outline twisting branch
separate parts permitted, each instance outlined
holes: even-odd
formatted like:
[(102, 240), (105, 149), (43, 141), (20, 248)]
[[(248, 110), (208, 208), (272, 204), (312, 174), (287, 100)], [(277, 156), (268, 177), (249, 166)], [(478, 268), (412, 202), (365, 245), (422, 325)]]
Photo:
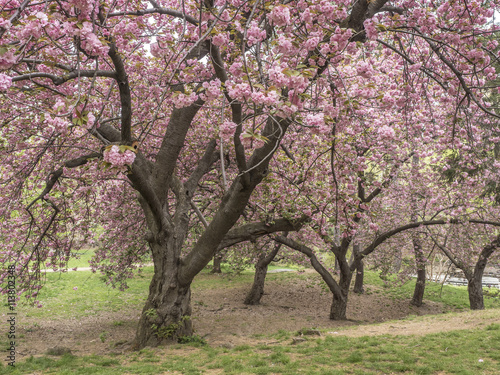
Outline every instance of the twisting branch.
[(286, 219), (284, 218), (275, 220), (271, 223), (261, 222), (250, 223), (235, 227), (228, 232), (219, 246), (217, 252), (223, 249), (234, 245), (241, 242), (253, 240), (263, 236), (278, 232), (285, 232), (298, 231), (302, 228), (304, 224), (310, 220), (309, 216), (303, 215), (301, 217), (290, 219)]
[[(127, 75), (122, 57), (118, 53), (114, 39), (111, 37), (107, 37), (107, 42), (109, 43), (109, 47), (108, 55), (111, 59), (115, 68), (116, 76), (114, 77), (119, 87), (121, 110), (121, 141), (125, 143), (131, 142), (132, 137), (131, 133), (132, 115), (132, 103), (130, 87)], [(100, 22), (104, 24), (105, 20), (103, 15), (99, 13)]]
[(421, 221), (407, 224), (391, 230), (385, 232), (381, 234), (373, 241), (361, 252), (357, 253), (356, 259), (351, 266), (351, 270), (355, 269), (357, 265), (357, 260), (360, 260), (368, 255), (374, 251), (377, 247), (390, 238), (395, 235), (410, 229), (419, 228), (417, 227), (424, 226), (442, 225), (451, 224), (462, 224), (466, 223), (481, 224), (490, 225), (500, 227), (500, 222), (496, 222), (484, 220), (479, 220), (475, 219), (465, 220), (452, 219), (450, 220), (437, 220)]
[[(393, 181), (397, 174), (400, 167), (412, 156), (413, 156), (414, 152), (411, 152), (407, 157), (400, 162), (395, 164), (392, 168), (389, 175), (385, 181), (384, 181), (380, 187), (378, 187), (373, 191), (372, 191), (370, 195), (362, 200), (363, 203), (368, 203), (370, 202), (377, 196), (381, 193), (383, 189), (387, 188), (392, 181)], [(364, 198), (364, 194), (363, 192), (363, 196)]]
[[(500, 115), (490, 111), (481, 104), (463, 78), (463, 74), (455, 67), (455, 65), (442, 54), (438, 46), (427, 38), (424, 38), (430, 47), (433, 51), (446, 66), (452, 71), (459, 81), (462, 88), (472, 101), (485, 113), (496, 118), (500, 119)], [(417, 30), (421, 37), (421, 32), (417, 29)]]
[(107, 16), (110, 17), (119, 17), (127, 15), (131, 15), (142, 16), (150, 14), (156, 14), (169, 15), (178, 18), (184, 19), (192, 25), (197, 26), (199, 21), (193, 17), (183, 13), (183, 12), (178, 11), (168, 8), (164, 8), (160, 6), (154, 1), (149, 2), (155, 7), (151, 9), (140, 10), (131, 12), (130, 11), (118, 12), (109, 13)]
[(61, 167), (55, 171), (51, 172), (47, 181), (44, 190), (25, 208), (29, 209), (35, 203), (39, 200), (44, 198), (52, 189), (57, 182), (59, 178), (63, 175), (63, 168), (75, 168), (87, 164), (90, 159), (99, 158), (102, 154), (95, 152), (64, 162), (63, 167)]
[(13, 83), (14, 82), (26, 80), (30, 80), (34, 78), (48, 78), (52, 81), (54, 85), (58, 86), (68, 81), (81, 77), (107, 77), (117, 79), (116, 72), (111, 71), (99, 70), (81, 70), (69, 73), (62, 76), (58, 76), (53, 74), (41, 72), (37, 72), (26, 74), (20, 75), (12, 78)]
[(323, 266), (319, 261), (315, 255), (312, 249), (287, 237), (281, 236), (277, 236), (273, 239), (277, 242), (285, 245), (292, 249), (296, 250), (306, 255), (310, 259), (310, 263), (314, 268), (321, 276), (333, 294), (338, 295), (342, 294), (340, 287), (332, 276)]
[(189, 178), (184, 184), (185, 192), (188, 197), (193, 197), (195, 191), (201, 178), (209, 171), (211, 167), (219, 158), (219, 153), (215, 151), (217, 143), (215, 139), (212, 139), (207, 146), (204, 154), (200, 160), (197, 166)]

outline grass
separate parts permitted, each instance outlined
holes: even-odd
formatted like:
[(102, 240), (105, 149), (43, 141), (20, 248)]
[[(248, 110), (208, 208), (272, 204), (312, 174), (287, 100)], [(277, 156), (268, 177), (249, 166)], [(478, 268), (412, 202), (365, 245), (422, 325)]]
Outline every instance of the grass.
[(88, 248), (90, 249), (84, 249), (80, 250), (77, 254), (77, 257), (73, 257), (69, 260), (68, 264), (68, 268), (71, 269), (75, 267), (89, 267), (89, 261), (92, 257), (94, 254), (94, 249)]
[(410, 374), (436, 374), (440, 373), (470, 375), (500, 373), (500, 324), (493, 324), (483, 329), (458, 331), (422, 336), (386, 336), (353, 338), (341, 336), (329, 336), (311, 340), (295, 345), (288, 339), (280, 340), (279, 344), (267, 346), (259, 345), (241, 345), (232, 349), (216, 348), (205, 345), (187, 350), (181, 344), (170, 347), (144, 350), (125, 355), (111, 356), (88, 356), (78, 357), (70, 355), (59, 357), (44, 356), (36, 358), (32, 357), (13, 368), (0, 367), (0, 373), (11, 374), (45, 373), (58, 374), (143, 374), (170, 372), (177, 372), (183, 374), (202, 374), (210, 370), (225, 374), (393, 374), (401, 373)]
[[(158, 373), (201, 374), (207, 372), (226, 374), (436, 374), (500, 374), (500, 324), (492, 324), (481, 329), (456, 331), (422, 336), (386, 336), (351, 338), (339, 335), (322, 337), (308, 336), (305, 342), (291, 344), (296, 332), (280, 331), (273, 335), (273, 345), (255, 344), (243, 344), (230, 349), (206, 345), (202, 338), (185, 339), (185, 344), (118, 355), (71, 356), (67, 354), (61, 357), (50, 356), (32, 357), (9, 368), (3, 360), (0, 366), (0, 374), (145, 374)], [(152, 267), (146, 267), (129, 282), (129, 289), (123, 292), (107, 287), (98, 275), (88, 271), (47, 274), (47, 283), (40, 296), (46, 307), (39, 309), (23, 306), (22, 311), (28, 315), (42, 319), (66, 319), (98, 314), (105, 311), (128, 311), (138, 313), (142, 308), (152, 274)], [(428, 283), (425, 299), (443, 303), (450, 310), (469, 308), (466, 288)], [(253, 276), (249, 270), (240, 274), (218, 275), (209, 274), (208, 270), (199, 275), (193, 284), (193, 289), (233, 288), (251, 283)], [(366, 272), (366, 288), (368, 293), (380, 293), (393, 298), (409, 300), (413, 292), (414, 280), (402, 286), (392, 286), (385, 284), (374, 272)], [(318, 275), (289, 272), (268, 274), (268, 279), (281, 284), (291, 284), (299, 279), (306, 280), (313, 285), (322, 282)], [(485, 297), (486, 307), (500, 307), (499, 298)], [(129, 323), (119, 320), (112, 322), (108, 330)], [(108, 331), (102, 331), (99, 338), (106, 343)], [(3, 348), (7, 341), (2, 337), (0, 342)], [(434, 319), (444, 319), (442, 314)], [(492, 310), (493, 316), (499, 312)]]

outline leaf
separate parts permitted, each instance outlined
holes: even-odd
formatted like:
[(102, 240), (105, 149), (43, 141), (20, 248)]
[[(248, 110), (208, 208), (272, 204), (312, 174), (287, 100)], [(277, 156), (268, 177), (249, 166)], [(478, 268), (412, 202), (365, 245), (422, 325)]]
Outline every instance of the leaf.
[(121, 153), (123, 153), (127, 150), (129, 150), (133, 152), (137, 152), (136, 151), (132, 146), (124, 145), (119, 145), (119, 149)]

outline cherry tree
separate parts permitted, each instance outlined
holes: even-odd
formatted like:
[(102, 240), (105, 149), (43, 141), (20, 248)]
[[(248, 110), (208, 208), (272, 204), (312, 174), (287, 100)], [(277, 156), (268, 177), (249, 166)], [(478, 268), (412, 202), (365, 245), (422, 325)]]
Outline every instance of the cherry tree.
[[(135, 348), (158, 344), (191, 333), (190, 283), (220, 248), (257, 236), (293, 230), (295, 218), (284, 216), (270, 222), (245, 223), (241, 218), (253, 192), (267, 178), (276, 152), (292, 155), (293, 142), (319, 134), (329, 143), (340, 134), (349, 141), (367, 132), (344, 156), (353, 155), (362, 163), (365, 138), (373, 138), (390, 149), (390, 162), (377, 180), (383, 187), (408, 156), (410, 142), (399, 150), (397, 134), (404, 129), (420, 129), (428, 139), (443, 129), (462, 130), (459, 118), (471, 106), (489, 116), (495, 116), (484, 100), (484, 77), (495, 77), (496, 42), (485, 39), (496, 27), (488, 23), (498, 6), (497, 2), (423, 1), (296, 1), (290, 2), (232, 1), (46, 1), (3, 1), (0, 22), (0, 87), (2, 91), (1, 168), (2, 262), (15, 264), (21, 287), (27, 295), (37, 299), (40, 271), (45, 263), (62, 268), (73, 250), (95, 239), (94, 233), (99, 229), (101, 246), (92, 263), (121, 285), (132, 267), (149, 251), (154, 264), (154, 275), (137, 330)], [(346, 182), (345, 216), (360, 220), (373, 191), (365, 195), (363, 168), (357, 167), (359, 173)], [(403, 106), (419, 106), (427, 108), (426, 116), (433, 117), (433, 108), (449, 108), (451, 117), (441, 116), (427, 121), (424, 130), (414, 116), (408, 123), (392, 122)], [(340, 248), (351, 242), (355, 228), (348, 224)], [(323, 235), (325, 214), (315, 230)], [(334, 192), (328, 201), (344, 199)], [(336, 170), (335, 179), (351, 165)], [(225, 173), (229, 160), (236, 169)], [(405, 81), (394, 79), (404, 73)], [(374, 155), (382, 156), (375, 145)]]

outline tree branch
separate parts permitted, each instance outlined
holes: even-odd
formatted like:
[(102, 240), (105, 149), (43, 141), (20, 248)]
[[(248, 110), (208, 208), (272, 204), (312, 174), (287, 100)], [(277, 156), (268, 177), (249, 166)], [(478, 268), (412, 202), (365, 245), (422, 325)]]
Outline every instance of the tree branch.
[(129, 15), (142, 16), (149, 14), (156, 14), (169, 15), (178, 18), (184, 19), (191, 24), (197, 26), (198, 22), (194, 17), (187, 15), (182, 12), (167, 8), (161, 7), (155, 4), (153, 9), (148, 9), (131, 12), (115, 12), (108, 14), (108, 17), (120, 17), (125, 15)]
[(82, 70), (80, 71), (73, 71), (69, 73), (62, 76), (58, 76), (53, 74), (41, 72), (37, 72), (26, 74), (20, 75), (12, 78), (13, 83), (14, 82), (26, 80), (30, 80), (34, 78), (49, 78), (54, 84), (54, 85), (58, 86), (68, 81), (81, 77), (87, 77), (91, 78), (96, 77), (107, 77), (115, 79), (117, 78), (116, 72), (111, 71), (99, 70)]
[(110, 47), (108, 54), (112, 61), (116, 71), (115, 79), (119, 88), (121, 108), (121, 141), (125, 143), (131, 142), (132, 137), (131, 133), (132, 115), (132, 103), (130, 88), (128, 78), (123, 61), (117, 50), (115, 41), (111, 37), (107, 38)]
[(332, 276), (323, 266), (319, 261), (315, 255), (312, 249), (293, 240), (289, 238), (281, 236), (276, 236), (274, 240), (287, 246), (292, 249), (296, 250), (306, 255), (310, 259), (310, 263), (314, 268), (321, 276), (329, 288), (332, 293), (336, 295), (343, 295), (338, 284)]
[[(480, 224), (490, 225), (500, 227), (500, 222), (496, 222), (483, 220), (479, 220), (473, 219), (465, 221), (461, 221), (457, 219), (453, 219), (449, 220), (437, 220), (423, 221), (411, 223), (407, 224), (391, 230), (385, 232), (380, 235), (370, 244), (361, 252), (356, 257), (361, 259), (365, 257), (374, 251), (377, 247), (388, 239), (397, 234), (405, 231), (410, 229), (417, 228), (420, 226), (445, 225), (446, 224), (463, 224), (467, 223)], [(350, 270), (354, 270), (353, 267), (352, 265)]]
[(101, 157), (101, 153), (94, 152), (65, 162), (62, 167), (50, 173), (48, 178), (44, 190), (25, 208), (29, 209), (34, 203), (43, 198), (50, 192), (58, 180), (63, 174), (63, 168), (75, 168), (86, 164), (90, 159), (97, 158)]
[(208, 144), (206, 148), (205, 152), (203, 156), (189, 178), (184, 185), (187, 195), (192, 198), (199, 182), (202, 177), (208, 172), (210, 168), (219, 158), (219, 153), (215, 151), (217, 143), (215, 139), (212, 139)]
[(181, 108), (174, 108), (171, 115), (160, 149), (156, 157), (155, 169), (155, 190), (158, 196), (162, 201), (166, 199), (168, 190), (170, 187), (170, 182), (180, 153), (183, 147), (187, 133), (195, 116), (204, 103), (202, 99), (198, 98), (196, 102), (187, 107)]
[(294, 219), (277, 219), (272, 223), (258, 222), (246, 224), (232, 229), (228, 232), (219, 246), (218, 251), (223, 249), (245, 241), (253, 240), (260, 237), (277, 232), (283, 232), (296, 231), (300, 230), (305, 223), (311, 219), (304, 215)]

